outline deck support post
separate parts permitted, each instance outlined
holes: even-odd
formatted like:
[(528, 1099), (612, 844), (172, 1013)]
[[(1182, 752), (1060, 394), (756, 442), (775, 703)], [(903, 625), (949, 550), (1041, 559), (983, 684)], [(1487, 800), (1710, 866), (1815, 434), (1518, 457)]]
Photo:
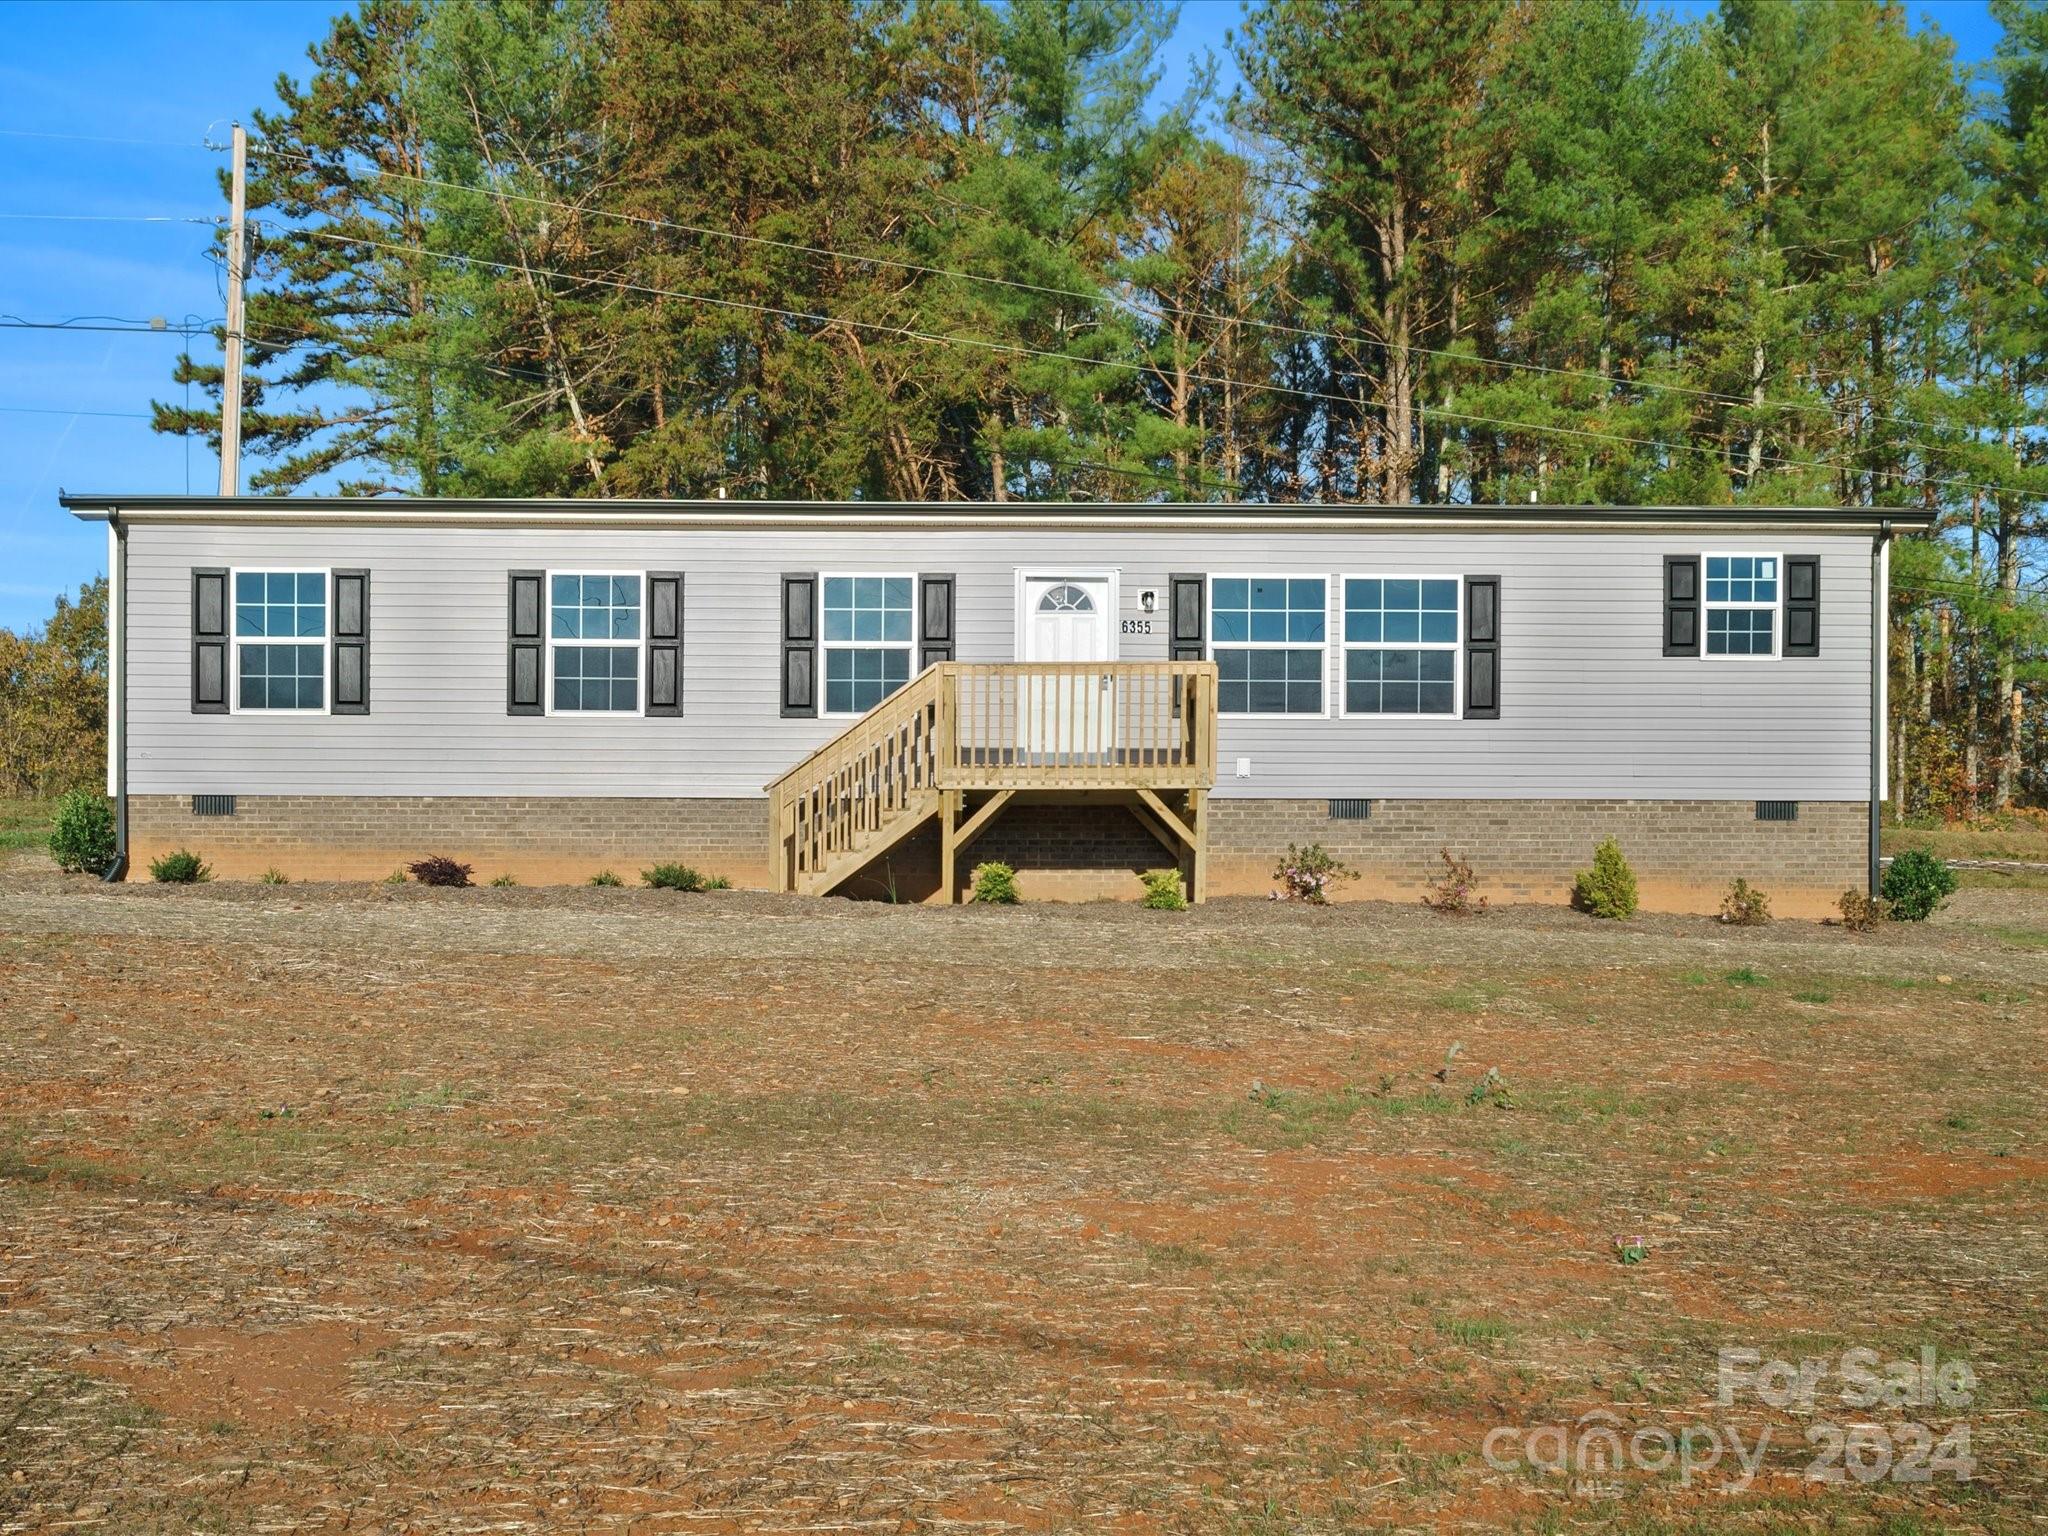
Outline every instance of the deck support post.
[(960, 844), (960, 815), (964, 802), (964, 792), (954, 789), (942, 790), (939, 796), (940, 849), (939, 862), (940, 880), (938, 892), (933, 897), (934, 902), (941, 904), (957, 904), (959, 896), (957, 874), (957, 863)]
[(1193, 832), (1189, 899), (1192, 904), (1200, 905), (1205, 901), (1207, 876), (1207, 850), (1210, 814), (1208, 804), (1208, 790), (1193, 787), (1188, 793), (1190, 817)]

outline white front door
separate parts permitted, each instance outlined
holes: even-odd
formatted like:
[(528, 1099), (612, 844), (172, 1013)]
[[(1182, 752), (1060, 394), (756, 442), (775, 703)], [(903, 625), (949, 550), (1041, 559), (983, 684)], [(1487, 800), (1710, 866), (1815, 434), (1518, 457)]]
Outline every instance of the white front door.
[[(1111, 578), (1104, 576), (1026, 576), (1022, 584), (1024, 661), (1064, 663), (1108, 662), (1116, 658)], [(1092, 757), (1112, 749), (1112, 684), (1109, 674), (1064, 669), (1041, 676), (1027, 676), (1019, 701), (1023, 714), (1022, 743), (1032, 753), (1070, 757)]]

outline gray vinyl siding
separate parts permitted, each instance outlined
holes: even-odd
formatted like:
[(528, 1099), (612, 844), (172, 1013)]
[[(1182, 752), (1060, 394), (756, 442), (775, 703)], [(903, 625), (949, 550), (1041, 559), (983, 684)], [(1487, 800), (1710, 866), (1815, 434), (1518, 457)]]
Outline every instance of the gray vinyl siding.
[[(1328, 574), (1336, 635), (1339, 577), (1348, 573), (1500, 574), (1502, 715), (1498, 720), (1339, 719), (1336, 650), (1325, 667), (1331, 718), (1227, 718), (1220, 723), (1218, 794), (1251, 797), (1865, 799), (1869, 782), (1870, 540), (1864, 536), (1573, 532), (597, 529), (137, 524), (129, 532), (129, 784), (136, 793), (749, 796), (846, 723), (779, 714), (779, 582), (784, 571), (938, 571), (957, 575), (957, 659), (1013, 659), (1015, 574), (1121, 572), (1122, 618), (1141, 622), (1140, 593), (1160, 595), (1150, 633), (1117, 636), (1124, 660), (1167, 656), (1169, 572)], [(197, 716), (190, 711), (190, 568), (222, 565), (368, 568), (372, 573), (372, 697), (368, 716)], [(685, 579), (683, 714), (679, 719), (506, 715), (506, 578), (510, 569), (683, 571)], [(1821, 555), (1820, 657), (1753, 661), (1662, 656), (1662, 558), (1707, 551)]]

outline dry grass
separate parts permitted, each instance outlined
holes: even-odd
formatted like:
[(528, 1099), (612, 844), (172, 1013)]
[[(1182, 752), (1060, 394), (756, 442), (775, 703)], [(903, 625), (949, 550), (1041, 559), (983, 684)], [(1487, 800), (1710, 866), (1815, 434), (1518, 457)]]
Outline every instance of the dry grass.
[(0, 857), (14, 851), (45, 847), (55, 822), (57, 801), (50, 799), (0, 797)]
[[(518, 1531), (1628, 1529), (2028, 1529), (2043, 1500), (2048, 1162), (2040, 1121), (2048, 975), (2048, 898), (1970, 890), (1934, 925), (1867, 938), (1793, 922), (1737, 932), (1689, 918), (1602, 925), (1563, 911), (1512, 909), (1460, 924), (1407, 908), (1221, 904), (1183, 916), (1110, 908), (925, 911), (729, 894), (314, 887), (101, 888), (16, 863), (0, 896), (0, 1529)], [(1630, 1424), (1773, 1423), (1796, 1446), (1800, 1420), (1711, 1402), (1716, 1348), (1742, 1344), (1770, 1356), (1930, 1345), (1975, 1362), (1974, 1483), (1834, 1491), (1803, 1482), (1789, 1449), (1749, 1492), (1720, 1496), (1644, 1474), (1604, 1501), (1483, 1462), (1485, 1432), (1610, 1410)], [(1644, 1234), (1649, 1261), (1617, 1265), (1615, 1234)], [(1507, 1091), (1468, 1101), (1490, 1066)]]
[(1992, 859), (2048, 864), (2048, 816), (2036, 812), (1978, 823), (1915, 827), (1886, 826), (1881, 830), (1884, 853), (1893, 854), (1911, 849), (1923, 849), (1945, 859)]

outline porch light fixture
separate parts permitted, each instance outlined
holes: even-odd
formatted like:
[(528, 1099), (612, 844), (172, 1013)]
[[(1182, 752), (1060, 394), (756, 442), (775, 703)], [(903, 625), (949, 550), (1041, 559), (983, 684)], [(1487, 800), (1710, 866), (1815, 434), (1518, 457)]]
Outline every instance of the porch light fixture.
[(1141, 610), (1146, 614), (1152, 614), (1156, 611), (1157, 601), (1157, 593), (1153, 590), (1148, 589), (1141, 592), (1140, 597)]

